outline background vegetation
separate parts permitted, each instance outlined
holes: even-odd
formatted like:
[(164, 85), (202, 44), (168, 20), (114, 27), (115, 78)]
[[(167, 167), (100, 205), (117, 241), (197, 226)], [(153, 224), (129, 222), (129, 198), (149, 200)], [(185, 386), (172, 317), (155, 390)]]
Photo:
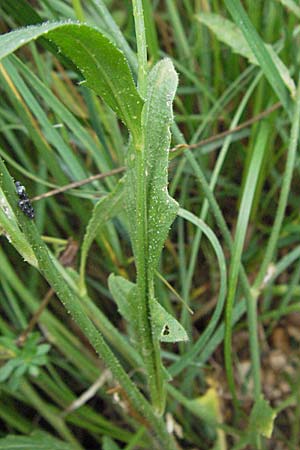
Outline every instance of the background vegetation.
[[(123, 301), (136, 278), (136, 268), (141, 260), (141, 231), (129, 218), (135, 216), (135, 193), (140, 189), (135, 182), (123, 192), (118, 181), (129, 166), (132, 147), (128, 148), (128, 127), (134, 142), (138, 143), (139, 127), (132, 121), (134, 105), (120, 121), (109, 98), (106, 103), (83, 83), (83, 78), (62, 42), (57, 48), (55, 31), (34, 41), (24, 33), (1, 41), (0, 88), (0, 147), (1, 163), (0, 336), (0, 449), (136, 449), (140, 448), (231, 449), (297, 449), (300, 441), (299, 357), (300, 287), (299, 159), (297, 148), (299, 133), (300, 93), (298, 86), (300, 7), (292, 0), (245, 1), (229, 0), (143, 1), (149, 69), (168, 55), (180, 78), (174, 101), (174, 119), (168, 169), (169, 193), (181, 206), (165, 243), (158, 270), (149, 265), (157, 300), (177, 322), (157, 309), (151, 315), (153, 330), (157, 325), (153, 318), (163, 314), (163, 332), (181, 343), (162, 342), (161, 359), (172, 380), (167, 383), (166, 408), (163, 416), (165, 371), (158, 363), (151, 379), (152, 362), (142, 361), (137, 342), (148, 324), (146, 311), (129, 311)], [(136, 10), (140, 1), (64, 0), (0, 1), (0, 33), (47, 21), (78, 20), (98, 29), (124, 53), (135, 81), (139, 81), (139, 95), (133, 85), (130, 94), (148, 98), (142, 85), (143, 48), (143, 27)], [(32, 222), (17, 208), (17, 198), (9, 174), (24, 185), (36, 211)], [(171, 120), (172, 91), (177, 87), (174, 72), (163, 86), (169, 85), (169, 103), (149, 112), (143, 127), (150, 130), (163, 109), (166, 123)], [(157, 338), (141, 346), (154, 345), (156, 358), (160, 358)], [(163, 148), (168, 146), (167, 136), (155, 139)], [(111, 71), (111, 83), (124, 81)], [(104, 65), (105, 55), (100, 53), (93, 56)], [(125, 371), (115, 365), (111, 349)], [(165, 216), (174, 214), (159, 204)], [(95, 175), (88, 185), (80, 181)], [(125, 87), (132, 84), (129, 71)], [(10, 214), (15, 214), (15, 221), (7, 220)], [(65, 186), (60, 192), (46, 192)]]

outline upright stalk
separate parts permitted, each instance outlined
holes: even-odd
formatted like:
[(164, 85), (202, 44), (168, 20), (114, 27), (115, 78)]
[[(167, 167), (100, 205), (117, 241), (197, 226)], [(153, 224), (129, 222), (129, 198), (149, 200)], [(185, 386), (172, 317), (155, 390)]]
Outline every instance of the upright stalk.
[(167, 430), (164, 421), (155, 414), (152, 407), (135, 385), (119, 362), (101, 334), (96, 328), (91, 320), (86, 313), (81, 299), (69, 286), (65, 281), (53, 262), (53, 258), (50, 254), (45, 244), (41, 239), (34, 222), (30, 220), (19, 210), (13, 182), (2, 160), (0, 158), (0, 188), (2, 189), (12, 208), (24, 233), (26, 239), (30, 245), (38, 262), (39, 271), (53, 289), (60, 300), (96, 351), (102, 358), (114, 377), (125, 391), (132, 406), (144, 418), (148, 429), (154, 432), (153, 441), (153, 445), (157, 444), (160, 449), (172, 450), (176, 449), (176, 443), (173, 437)]
[[(137, 236), (136, 259), (137, 275), (138, 297), (139, 333), (142, 355), (147, 373), (148, 381), (152, 404), (157, 414), (159, 415), (163, 414), (165, 405), (165, 390), (163, 377), (159, 343), (153, 336), (151, 321), (151, 298), (154, 298), (154, 289), (153, 282), (149, 276), (148, 269), (148, 255), (147, 202), (145, 164), (146, 157), (145, 152), (143, 130), (141, 130), (141, 139), (135, 143), (137, 163), (136, 168), (137, 191), (136, 194), (136, 216)], [(145, 99), (147, 84), (147, 52), (142, 0), (132, 0), (135, 24), (138, 56), (138, 89), (141, 96)]]

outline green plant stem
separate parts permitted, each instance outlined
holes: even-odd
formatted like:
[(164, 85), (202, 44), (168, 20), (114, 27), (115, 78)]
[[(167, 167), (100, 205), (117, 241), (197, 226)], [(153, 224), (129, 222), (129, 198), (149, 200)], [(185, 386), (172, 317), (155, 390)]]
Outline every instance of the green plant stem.
[(142, 0), (132, 0), (134, 20), (135, 22), (135, 27), (137, 47), (138, 67), (138, 88), (141, 96), (144, 97), (146, 92), (147, 72), (147, 49), (145, 29), (144, 19), (143, 8)]
[(164, 423), (161, 418), (157, 417), (151, 406), (145, 398), (140, 392), (125, 371), (101, 335), (90, 320), (81, 304), (81, 300), (70, 288), (54, 265), (47, 248), (41, 239), (35, 226), (34, 222), (27, 218), (20, 210), (17, 205), (18, 201), (13, 182), (2, 160), (0, 158), (0, 186), (5, 194), (20, 224), (25, 236), (32, 248), (37, 259), (40, 272), (54, 290), (61, 301), (90, 342), (96, 351), (103, 359), (115, 378), (120, 384), (128, 396), (133, 406), (147, 421), (158, 438), (160, 447), (170, 450), (176, 449), (176, 444), (173, 438), (167, 431)]
[(72, 0), (73, 7), (76, 14), (77, 19), (82, 22), (85, 22), (85, 17), (83, 9), (81, 4), (81, 0)]
[(145, 14), (144, 15), (145, 25), (146, 31), (147, 43), (149, 51), (149, 56), (154, 63), (159, 59), (159, 50), (158, 39), (156, 30), (153, 10), (153, 6), (151, 0), (143, 0), (143, 6)]
[[(165, 389), (162, 368), (159, 344), (155, 339), (152, 331), (150, 302), (154, 295), (154, 289), (153, 282), (148, 275), (147, 263), (148, 259), (147, 201), (146, 187), (145, 162), (145, 152), (143, 132), (141, 129), (141, 143), (136, 144), (136, 159), (137, 157), (136, 170), (137, 189), (136, 196), (136, 215), (137, 237), (138, 245), (136, 251), (137, 283), (138, 293), (139, 334), (141, 345), (141, 350), (146, 369), (152, 404), (157, 414), (163, 414), (165, 406)], [(146, 39), (144, 21), (142, 0), (132, 0), (135, 24), (138, 56), (138, 87), (140, 95), (144, 97), (146, 93), (147, 77), (147, 58)]]

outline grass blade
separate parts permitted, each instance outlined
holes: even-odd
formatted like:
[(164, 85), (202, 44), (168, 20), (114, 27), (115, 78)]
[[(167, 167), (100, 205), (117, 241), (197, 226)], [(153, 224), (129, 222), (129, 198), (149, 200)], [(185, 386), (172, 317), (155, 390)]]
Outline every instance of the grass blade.
[(290, 103), (286, 89), (278, 71), (270, 55), (258, 33), (251, 22), (244, 8), (239, 0), (225, 0), (225, 4), (237, 25), (241, 30), (248, 44), (256, 58), (263, 72), (282, 104), (290, 115)]

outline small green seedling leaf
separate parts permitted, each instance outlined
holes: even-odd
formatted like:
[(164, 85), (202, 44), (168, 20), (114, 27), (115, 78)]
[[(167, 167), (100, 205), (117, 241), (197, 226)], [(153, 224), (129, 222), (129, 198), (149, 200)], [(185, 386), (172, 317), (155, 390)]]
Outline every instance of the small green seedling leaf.
[[(257, 59), (239, 27), (228, 19), (213, 13), (201, 13), (197, 18), (200, 22), (207, 26), (217, 37), (222, 42), (229, 46), (236, 53), (241, 55), (249, 60), (249, 62), (255, 65), (259, 65)], [(296, 91), (295, 83), (291, 77), (288, 69), (277, 55), (272, 46), (268, 44), (264, 44), (267, 51), (277, 69), (282, 80), (289, 90), (293, 98)]]
[(246, 446), (250, 446), (252, 448), (256, 447), (258, 437), (261, 436), (268, 438), (272, 436), (274, 421), (276, 417), (276, 412), (272, 409), (267, 401), (261, 396), (256, 402), (253, 407), (250, 416), (249, 423), (247, 429), (243, 432), (239, 441), (236, 447), (238, 449), (246, 448)]
[(95, 91), (116, 113), (127, 126), (136, 141), (140, 135), (141, 127), (141, 114), (143, 106), (143, 101), (138, 93), (131, 74), (128, 63), (123, 54), (111, 41), (98, 30), (89, 26), (77, 23), (67, 22), (49, 22), (42, 24), (22, 28), (0, 36), (0, 59), (10, 54), (22, 46), (40, 37), (44, 37), (56, 44), (62, 53), (68, 57), (78, 68), (85, 80), (85, 85)]
[(45, 432), (37, 431), (30, 436), (10, 435), (4, 438), (0, 439), (0, 450), (22, 450), (26, 449), (35, 450), (71, 450), (73, 449), (72, 445), (64, 442), (56, 438)]
[(88, 252), (93, 241), (101, 229), (106, 223), (120, 212), (124, 198), (124, 178), (122, 178), (113, 191), (98, 201), (95, 206), (90, 220), (89, 220), (83, 242), (82, 247), (80, 266), (80, 278), (79, 280), (80, 294), (85, 296), (86, 290), (84, 278), (86, 263)]
[(271, 407), (267, 401), (262, 397), (255, 403), (251, 412), (249, 426), (249, 432), (252, 437), (253, 442), (255, 442), (255, 439), (258, 433), (259, 434), (265, 437), (270, 438), (272, 434), (274, 421), (276, 417), (276, 413)]

